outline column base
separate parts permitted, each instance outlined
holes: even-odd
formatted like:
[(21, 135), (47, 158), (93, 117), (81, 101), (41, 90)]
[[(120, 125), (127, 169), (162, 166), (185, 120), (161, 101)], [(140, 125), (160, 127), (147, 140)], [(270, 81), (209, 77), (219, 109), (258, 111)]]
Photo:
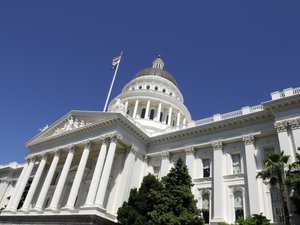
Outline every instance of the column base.
[(43, 213), (43, 209), (41, 208), (36, 208), (36, 207), (31, 210), (38, 213)]
[(23, 213), (25, 214), (28, 214), (29, 212), (29, 208), (22, 208), (18, 211)]
[(106, 210), (104, 206), (102, 205), (104, 204), (95, 204), (94, 207), (96, 207), (98, 211), (102, 212), (106, 212)]
[(60, 212), (60, 211), (57, 207), (53, 206), (49, 206), (49, 207), (44, 210), (46, 211), (50, 211), (56, 213)]

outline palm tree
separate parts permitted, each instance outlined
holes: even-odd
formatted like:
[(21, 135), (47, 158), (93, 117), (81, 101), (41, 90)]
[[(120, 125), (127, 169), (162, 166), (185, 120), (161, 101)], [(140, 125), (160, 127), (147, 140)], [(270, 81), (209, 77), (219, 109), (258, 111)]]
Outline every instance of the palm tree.
[(267, 159), (264, 162), (262, 171), (258, 172), (257, 177), (258, 178), (259, 177), (263, 179), (264, 180), (269, 179), (270, 185), (273, 186), (279, 186), (279, 188), (282, 204), (284, 210), (285, 220), (286, 225), (290, 225), (290, 220), (289, 213), (287, 205), (287, 199), (285, 190), (284, 185), (284, 169), (287, 165), (290, 156), (284, 155), (283, 151), (279, 153), (273, 153), (269, 154)]

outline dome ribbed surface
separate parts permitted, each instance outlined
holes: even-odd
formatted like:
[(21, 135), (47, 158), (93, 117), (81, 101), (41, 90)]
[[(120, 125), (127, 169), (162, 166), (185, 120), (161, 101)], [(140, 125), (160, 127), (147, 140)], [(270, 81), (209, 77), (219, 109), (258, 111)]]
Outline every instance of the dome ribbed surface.
[(158, 76), (166, 79), (173, 83), (174, 85), (178, 87), (176, 80), (173, 77), (170, 73), (164, 70), (157, 68), (146, 68), (137, 73), (133, 78), (134, 79), (140, 77), (149, 75)]

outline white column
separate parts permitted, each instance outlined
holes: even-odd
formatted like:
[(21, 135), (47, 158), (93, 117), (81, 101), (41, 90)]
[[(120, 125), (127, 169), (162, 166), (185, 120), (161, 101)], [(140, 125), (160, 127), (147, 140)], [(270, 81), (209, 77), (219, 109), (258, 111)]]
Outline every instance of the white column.
[(51, 202), (49, 208), (51, 210), (56, 211), (59, 209), (57, 209), (60, 198), (66, 181), (69, 170), (74, 156), (75, 146), (73, 145), (71, 145), (68, 150), (68, 154), (65, 161), (62, 171), (55, 189)]
[(170, 105), (169, 109), (168, 118), (168, 125), (171, 126), (172, 122), (172, 108)]
[(107, 153), (107, 149), (109, 142), (109, 138), (105, 138), (102, 143), (100, 150), (95, 167), (89, 190), (84, 207), (93, 206), (94, 204), (95, 198), (97, 191), (97, 190), (101, 176), (105, 159)]
[(136, 155), (138, 150), (136, 146), (132, 145), (130, 149), (126, 158), (123, 171), (124, 171), (123, 180), (125, 180), (123, 187), (123, 192), (121, 198), (122, 198), (122, 202), (128, 200), (130, 189), (132, 187), (130, 187), (134, 165)]
[(5, 177), (1, 179), (0, 182), (0, 203), (1, 203), (6, 192), (8, 187), (11, 182), (11, 179), (7, 177)]
[(117, 135), (114, 135), (111, 139), (111, 140), (104, 167), (102, 175), (98, 189), (97, 195), (96, 196), (95, 205), (100, 208), (104, 209), (104, 204), (103, 206), (105, 196), (106, 194), (106, 190), (108, 185), (109, 177), (110, 175), (113, 162), (116, 149), (117, 141), (118, 138)]
[(166, 176), (169, 171), (169, 167), (170, 161), (169, 156), (170, 158), (169, 153), (170, 152), (162, 152), (161, 155), (162, 158), (161, 167), (160, 177)]
[(41, 160), (39, 164), (39, 166), (36, 172), (33, 180), (27, 195), (25, 200), (21, 209), (23, 212), (27, 212), (29, 211), (29, 207), (37, 187), (44, 169), (47, 159), (47, 154), (45, 153), (41, 155)]
[(194, 147), (192, 146), (188, 146), (190, 147), (185, 148), (186, 156), (186, 164), (188, 168), (189, 172), (189, 174), (193, 179), (193, 166), (195, 158), (194, 153)]
[(11, 197), (5, 210), (5, 211), (9, 211), (14, 201), (15, 197), (17, 194), (20, 184), (21, 184), (27, 169), (29, 164), (29, 162), (26, 162), (18, 179), (14, 189), (12, 191)]
[(145, 119), (149, 119), (149, 115), (150, 105), (150, 100), (148, 100), (147, 103), (145, 115)]
[(258, 186), (256, 178), (257, 173), (257, 169), (255, 159), (255, 150), (254, 141), (254, 137), (251, 133), (251, 135), (243, 136), (243, 140), (245, 145), (246, 168), (247, 186), (249, 201), (249, 206), (250, 214), (258, 214), (262, 211), (260, 209), (259, 198), (259, 193)]
[(161, 112), (162, 104), (163, 103), (159, 102), (157, 113), (156, 121), (160, 122), (158, 121), (160, 121), (160, 116)]
[(186, 118), (183, 119), (183, 124), (186, 124)]
[(61, 150), (59, 149), (58, 151), (57, 149), (55, 153), (47, 175), (41, 190), (35, 206), (34, 210), (38, 211), (42, 211), (45, 199), (47, 195), (47, 193), (49, 189), (54, 174), (59, 160)]
[(65, 207), (66, 209), (73, 210), (80, 186), (84, 172), (88, 158), (90, 150), (91, 142), (89, 141), (88, 140), (85, 144), (83, 152), (77, 169), (75, 177), (73, 182), (67, 203)]
[(181, 115), (180, 111), (178, 111), (177, 116), (177, 126), (179, 126), (180, 125)]
[(127, 113), (128, 105), (128, 99), (125, 103), (125, 110)]
[(35, 158), (33, 157), (31, 157), (27, 160), (29, 160), (29, 164), (25, 174), (24, 175), (24, 176), (18, 190), (13, 203), (10, 209), (12, 212), (16, 212), (18, 206), (23, 193), (27, 183), (30, 176), (35, 162)]
[(132, 118), (135, 118), (137, 114), (138, 107), (139, 103), (139, 100), (136, 100), (135, 104)]
[(223, 200), (224, 196), (223, 183), (223, 158), (222, 143), (221, 141), (217, 141), (212, 144), (213, 150), (213, 202), (212, 222), (212, 224), (217, 224), (224, 221), (223, 216), (223, 210), (225, 206)]
[[(294, 143), (296, 149), (297, 151), (300, 147), (300, 118), (295, 118), (297, 119), (293, 119), (289, 121), (289, 123), (291, 127)], [(298, 152), (299, 154), (299, 151)]]
[(277, 130), (279, 140), (280, 148), (281, 151), (284, 151), (284, 154), (290, 156), (290, 159), (293, 163), (295, 160), (295, 155), (293, 149), (293, 148), (290, 144), (289, 138), (287, 130), (287, 125), (288, 125), (287, 121), (280, 121), (282, 122), (277, 122), (275, 123), (275, 127)]

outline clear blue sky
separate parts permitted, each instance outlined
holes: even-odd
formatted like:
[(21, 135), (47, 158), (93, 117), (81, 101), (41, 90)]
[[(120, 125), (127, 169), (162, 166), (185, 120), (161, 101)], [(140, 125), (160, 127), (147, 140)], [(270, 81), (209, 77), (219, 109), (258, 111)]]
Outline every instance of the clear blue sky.
[(13, 161), (23, 162), (28, 152), (24, 145), (30, 139), (46, 124), (50, 124), (73, 109), (102, 111), (112, 77), (111, 58), (123, 50), (124, 54), (112, 96), (114, 98), (139, 70), (151, 66), (151, 62), (160, 53), (166, 64), (165, 68), (175, 77), (185, 98), (185, 103), (195, 121), (215, 114), (233, 111), (245, 106), (255, 105), (270, 99), (270, 93), (284, 88), (300, 86), (300, 1), (294, 1), (129, 1), (8, 1), (0, 1), (0, 165)]

